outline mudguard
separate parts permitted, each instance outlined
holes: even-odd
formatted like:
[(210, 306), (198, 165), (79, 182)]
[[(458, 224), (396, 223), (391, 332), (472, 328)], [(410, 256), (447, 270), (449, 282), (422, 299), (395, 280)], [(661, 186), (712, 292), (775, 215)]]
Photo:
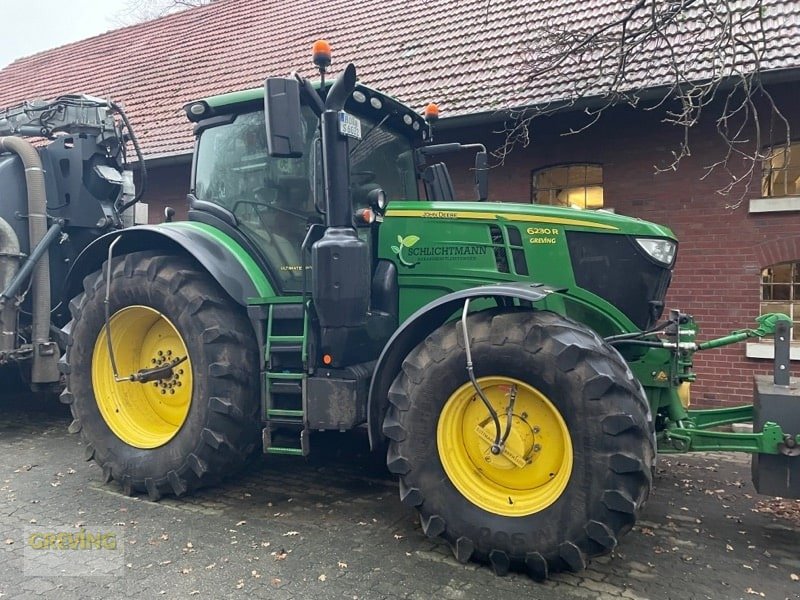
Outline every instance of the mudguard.
[(192, 256), (214, 278), (233, 300), (244, 306), (249, 298), (274, 296), (274, 291), (267, 278), (249, 254), (232, 238), (216, 228), (206, 224), (188, 221), (156, 225), (135, 226), (101, 236), (84, 249), (75, 261), (67, 276), (63, 291), (63, 297), (67, 302), (82, 291), (82, 281), (87, 275), (100, 269), (107, 257), (110, 244), (117, 238), (121, 238), (114, 248), (114, 256), (145, 250), (160, 250), (168, 253)]
[(377, 362), (373, 375), (368, 396), (367, 419), (370, 444), (371, 448), (376, 448), (382, 438), (381, 428), (388, 406), (388, 391), (406, 356), (432, 332), (448, 320), (454, 313), (462, 308), (466, 298), (494, 298), (499, 305), (505, 300), (510, 301), (515, 299), (531, 302), (536, 302), (555, 292), (562, 291), (541, 284), (519, 283), (495, 284), (465, 289), (441, 297), (416, 310), (394, 333), (384, 348)]

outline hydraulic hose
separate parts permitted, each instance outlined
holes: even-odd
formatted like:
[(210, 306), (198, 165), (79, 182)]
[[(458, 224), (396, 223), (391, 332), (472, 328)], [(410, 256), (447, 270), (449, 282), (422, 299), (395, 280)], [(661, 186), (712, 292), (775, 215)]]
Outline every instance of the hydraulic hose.
[[(31, 251), (39, 244), (47, 231), (46, 198), (44, 174), (42, 163), (38, 153), (32, 144), (25, 139), (10, 137), (0, 137), (0, 152), (13, 152), (19, 156), (24, 166), (27, 190), (29, 235)], [(45, 251), (35, 269), (32, 278), (32, 341), (35, 347), (49, 342), (51, 293), (50, 284), (49, 252)], [(37, 360), (34, 365), (33, 381), (39, 381), (37, 370)], [(34, 357), (39, 354), (35, 350)]]

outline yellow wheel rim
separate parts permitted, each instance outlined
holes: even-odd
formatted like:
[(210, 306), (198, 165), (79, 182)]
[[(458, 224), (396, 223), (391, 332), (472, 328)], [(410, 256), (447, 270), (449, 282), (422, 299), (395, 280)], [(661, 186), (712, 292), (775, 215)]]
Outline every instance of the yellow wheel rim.
[(115, 313), (110, 319), (112, 343), (119, 376), (126, 377), (143, 369), (161, 366), (183, 357), (188, 358), (174, 368), (172, 376), (157, 381), (142, 383), (126, 381), (120, 382), (115, 381), (107, 344), (105, 325), (96, 340), (92, 357), (92, 382), (98, 407), (107, 425), (120, 440), (134, 447), (148, 449), (162, 446), (174, 437), (184, 424), (190, 408), (193, 388), (192, 369), (185, 343), (172, 322), (159, 312), (149, 307), (137, 305), (127, 307)]
[(471, 383), (464, 384), (449, 397), (439, 417), (437, 431), (437, 445), (440, 459), (449, 479), (462, 495), (475, 505), (494, 514), (517, 517), (533, 514), (548, 507), (560, 497), (567, 485), (572, 471), (573, 453), (569, 431), (559, 411), (543, 393), (522, 381), (507, 377), (491, 376), (478, 379), (478, 383), (498, 415), (501, 427), (501, 434), (505, 432), (507, 421), (506, 413), (512, 389), (516, 392), (510, 433), (501, 454), (495, 455), (490, 451), (495, 438), (494, 421)]

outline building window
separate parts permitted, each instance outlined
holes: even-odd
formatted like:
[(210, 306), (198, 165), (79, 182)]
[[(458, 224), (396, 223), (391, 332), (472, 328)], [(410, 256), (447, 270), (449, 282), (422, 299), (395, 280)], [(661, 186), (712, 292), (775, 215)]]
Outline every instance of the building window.
[(590, 164), (568, 164), (549, 167), (532, 172), (531, 189), (531, 202), (541, 204), (588, 209), (597, 209), (603, 207), (603, 175), (601, 166)]
[(761, 314), (779, 312), (789, 315), (793, 321), (792, 336), (792, 341), (800, 341), (800, 290), (800, 261), (776, 264), (762, 270), (761, 298)]
[(800, 142), (794, 142), (788, 145), (777, 148), (772, 151), (770, 157), (763, 161), (762, 197), (780, 197), (800, 195)]

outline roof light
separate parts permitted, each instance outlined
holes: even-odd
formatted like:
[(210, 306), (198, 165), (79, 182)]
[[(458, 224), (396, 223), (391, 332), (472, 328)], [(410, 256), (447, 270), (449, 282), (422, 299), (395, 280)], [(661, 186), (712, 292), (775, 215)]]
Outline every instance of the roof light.
[(321, 39), (314, 42), (312, 49), (313, 55), (313, 61), (316, 66), (322, 70), (325, 70), (331, 63), (331, 45), (325, 40)]
[(408, 114), (407, 114), (403, 116), (403, 120), (406, 125), (412, 125), (413, 120), (411, 116)]
[(434, 103), (429, 103), (424, 110), (424, 116), (425, 120), (431, 123), (439, 119), (439, 110), (438, 106)]
[(382, 107), (382, 103), (380, 99), (376, 97), (371, 97), (370, 102), (371, 106), (375, 109), (379, 109)]
[(362, 92), (357, 90), (353, 92), (352, 96), (355, 101), (359, 103), (365, 103), (366, 101), (366, 95)]

